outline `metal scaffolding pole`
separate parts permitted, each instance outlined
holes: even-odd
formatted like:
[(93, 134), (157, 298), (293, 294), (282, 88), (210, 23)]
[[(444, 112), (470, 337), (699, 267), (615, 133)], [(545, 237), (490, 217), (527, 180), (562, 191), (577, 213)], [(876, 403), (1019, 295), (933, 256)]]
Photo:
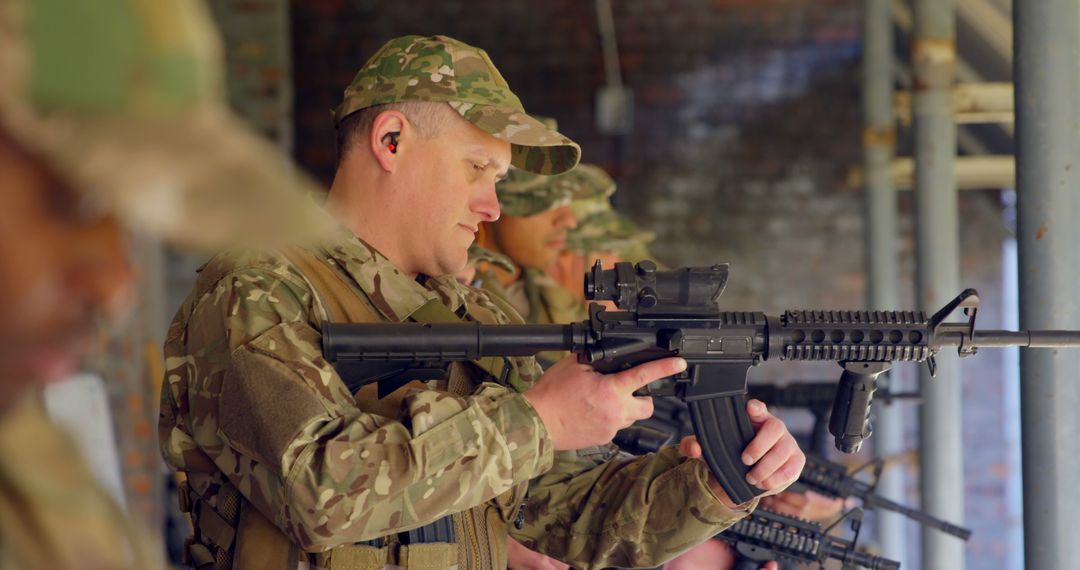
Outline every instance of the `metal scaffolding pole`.
[[(890, 0), (865, 0), (863, 28), (863, 69), (864, 167), (866, 174), (866, 264), (869, 280), (869, 307), (887, 309), (898, 307), (897, 244), (897, 206), (896, 191), (892, 184), (890, 166), (895, 146), (895, 130), (892, 104), (893, 94), (893, 42)], [(903, 452), (903, 428), (899, 406), (877, 406), (875, 410), (875, 451), (878, 457), (889, 457)], [(905, 519), (902, 515), (879, 509), (876, 514), (884, 557), (904, 562), (906, 553)], [(904, 472), (899, 468), (884, 471), (878, 486), (878, 492), (890, 499), (902, 502), (904, 491)]]
[[(1080, 4), (1073, 0), (1015, 0), (1014, 5), (1014, 63), (1017, 154), (1020, 326), (1026, 328), (1076, 328), (1080, 316), (1080, 289), (1077, 285), (1080, 250), (1077, 246), (1076, 216), (1080, 213), (1080, 130)], [(1077, 539), (1075, 516), (1080, 510), (1080, 492), (1075, 485), (1080, 478), (1080, 384), (1077, 380), (1080, 358), (1075, 351), (1023, 350), (1020, 358), (1025, 561), (1028, 568), (1075, 568)]]
[[(952, 115), (952, 97), (955, 62), (955, 17), (953, 0), (916, 0), (912, 55), (914, 75), (912, 115), (914, 119), (916, 263), (918, 307), (930, 311), (937, 310), (959, 292), (958, 197), (954, 165), (957, 150), (955, 125)], [(920, 438), (922, 507), (933, 515), (959, 524), (964, 519), (962, 445), (961, 391), (958, 355), (943, 352), (938, 355), (937, 378), (931, 378), (925, 367), (919, 372), (923, 402), (920, 409)], [(922, 532), (922, 568), (963, 569), (965, 564), (964, 544), (960, 539), (925, 527)]]

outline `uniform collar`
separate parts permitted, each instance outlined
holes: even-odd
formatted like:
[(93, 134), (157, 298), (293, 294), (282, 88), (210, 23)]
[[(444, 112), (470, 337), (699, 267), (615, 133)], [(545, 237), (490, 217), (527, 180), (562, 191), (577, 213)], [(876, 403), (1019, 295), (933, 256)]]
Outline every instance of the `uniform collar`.
[(405, 321), (421, 307), (429, 302), (436, 301), (456, 312), (462, 308), (465, 302), (462, 287), (450, 276), (434, 278), (413, 279), (401, 271), (382, 254), (348, 230), (342, 228), (319, 248), (342, 269), (359, 287), (383, 316), (392, 321)]

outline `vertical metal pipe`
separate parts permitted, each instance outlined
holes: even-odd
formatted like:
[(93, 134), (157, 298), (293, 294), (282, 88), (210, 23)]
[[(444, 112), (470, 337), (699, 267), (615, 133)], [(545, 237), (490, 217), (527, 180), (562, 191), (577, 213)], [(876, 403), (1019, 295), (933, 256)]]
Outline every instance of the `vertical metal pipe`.
[[(1017, 153), (1020, 326), (1027, 328), (1076, 328), (1080, 318), (1080, 289), (1077, 285), (1080, 249), (1077, 245), (1076, 219), (1080, 209), (1080, 8), (1076, 0), (1015, 0), (1014, 5), (1014, 64)], [(1076, 379), (1080, 358), (1075, 351), (1023, 350), (1021, 356), (1021, 399), (1025, 561), (1028, 568), (1076, 568), (1077, 536), (1075, 514), (1080, 511), (1080, 414), (1080, 384)]]
[[(951, 100), (955, 63), (955, 17), (953, 0), (916, 0), (912, 56), (914, 73), (913, 119), (915, 143), (915, 200), (917, 304), (927, 311), (937, 310), (959, 291), (958, 196), (954, 170), (956, 154), (956, 129), (952, 117)], [(938, 357), (938, 376), (932, 379), (925, 368), (919, 373), (923, 402), (920, 409), (921, 488), (923, 508), (935, 516), (954, 522), (962, 522), (964, 513), (963, 486), (961, 391), (958, 356), (942, 352)], [(963, 569), (965, 562), (964, 543), (959, 539), (931, 529), (923, 528), (923, 568)]]
[[(890, 309), (898, 307), (897, 244), (897, 199), (890, 175), (890, 164), (895, 150), (895, 130), (892, 103), (894, 90), (892, 21), (889, 0), (864, 0), (863, 41), (863, 112), (864, 170), (866, 174), (866, 264), (869, 286), (868, 304), (872, 308)], [(879, 457), (888, 457), (903, 452), (903, 427), (899, 408), (895, 406), (879, 406), (875, 408), (874, 435), (874, 450)], [(899, 514), (879, 509), (875, 512), (884, 557), (903, 562), (906, 557), (905, 518)], [(887, 469), (879, 482), (878, 491), (885, 497), (902, 502), (905, 486), (903, 469)]]

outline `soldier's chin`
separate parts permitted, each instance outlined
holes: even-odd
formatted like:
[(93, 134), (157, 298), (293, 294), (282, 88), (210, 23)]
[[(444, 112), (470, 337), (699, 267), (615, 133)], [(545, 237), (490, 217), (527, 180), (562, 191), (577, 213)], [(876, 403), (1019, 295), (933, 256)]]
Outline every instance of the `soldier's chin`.
[[(447, 274), (457, 276), (463, 272), (466, 268), (468, 264), (467, 256), (462, 263), (453, 265), (453, 270), (445, 272)], [(473, 274), (475, 277), (475, 268), (473, 268)]]
[(420, 272), (431, 277), (449, 275), (454, 276), (461, 272), (466, 266), (468, 261), (467, 248), (460, 251), (455, 251), (451, 254), (445, 252), (430, 259), (425, 265), (431, 265), (425, 269)]

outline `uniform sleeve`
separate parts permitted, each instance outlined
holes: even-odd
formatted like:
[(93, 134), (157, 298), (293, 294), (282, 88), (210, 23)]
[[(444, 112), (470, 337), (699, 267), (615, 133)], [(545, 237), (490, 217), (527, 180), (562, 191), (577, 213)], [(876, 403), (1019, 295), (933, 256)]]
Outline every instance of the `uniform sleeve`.
[(417, 391), (404, 398), (400, 421), (361, 412), (332, 367), (321, 357), (321, 335), (307, 319), (306, 295), (283, 285), (274, 275), (249, 272), (228, 277), (192, 312), (187, 339), (193, 363), (202, 363), (211, 373), (188, 372), (192, 382), (191, 411), (198, 444), (245, 496), (305, 550), (321, 550), (421, 526), (450, 513), (474, 507), (549, 469), (552, 459), (550, 440), (538, 416), (522, 395), (489, 385), (467, 399), (435, 391)]
[(520, 530), (510, 529), (513, 537), (528, 547), (582, 569), (614, 567), (650, 567), (657, 566), (726, 529), (756, 507), (756, 500), (745, 510), (734, 510), (723, 505), (708, 487), (708, 470), (703, 462), (682, 457), (676, 447), (667, 447), (656, 453), (637, 457), (617, 452), (613, 446), (575, 452), (559, 452), (550, 471), (533, 482), (530, 488), (524, 527)]

